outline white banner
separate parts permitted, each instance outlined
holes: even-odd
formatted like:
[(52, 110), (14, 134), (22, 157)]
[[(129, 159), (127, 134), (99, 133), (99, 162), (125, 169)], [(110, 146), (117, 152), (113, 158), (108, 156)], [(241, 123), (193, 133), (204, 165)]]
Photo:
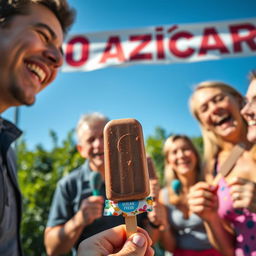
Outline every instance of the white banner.
[(62, 71), (66, 72), (83, 71), (89, 71), (116, 65), (151, 64), (163, 64), (223, 59), (223, 58), (251, 56), (256, 54), (256, 18), (252, 19), (194, 24), (179, 24), (161, 26), (149, 27), (138, 29), (122, 30), (106, 32), (93, 33), (72, 35), (68, 37), (64, 45), (64, 49), (65, 59)]

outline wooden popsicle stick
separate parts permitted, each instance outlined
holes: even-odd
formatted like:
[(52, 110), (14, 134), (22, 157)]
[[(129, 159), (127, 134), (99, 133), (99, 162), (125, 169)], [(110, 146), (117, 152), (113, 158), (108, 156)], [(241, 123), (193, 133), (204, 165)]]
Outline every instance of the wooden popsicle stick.
[(212, 186), (216, 187), (218, 184), (220, 180), (223, 176), (221, 173), (218, 173), (215, 177), (211, 184)]
[(241, 143), (236, 145), (235, 145), (233, 149), (231, 150), (230, 154), (223, 164), (220, 168), (219, 172), (212, 182), (212, 185), (215, 186), (218, 184), (221, 177), (225, 177), (230, 173), (234, 166), (237, 161), (242, 154), (244, 152), (247, 145)]
[(125, 218), (126, 230), (127, 238), (131, 236), (133, 234), (137, 232), (137, 220), (136, 216), (126, 216)]

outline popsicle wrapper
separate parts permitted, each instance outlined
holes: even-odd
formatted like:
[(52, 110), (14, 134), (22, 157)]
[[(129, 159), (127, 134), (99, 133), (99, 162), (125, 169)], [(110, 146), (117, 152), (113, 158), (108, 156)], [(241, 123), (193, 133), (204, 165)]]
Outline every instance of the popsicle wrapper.
[(117, 216), (121, 215), (126, 216), (135, 216), (139, 214), (144, 212), (148, 212), (152, 211), (153, 202), (153, 198), (152, 197), (148, 197), (142, 200), (128, 201), (124, 201), (116, 202), (109, 200), (105, 200), (104, 216)]

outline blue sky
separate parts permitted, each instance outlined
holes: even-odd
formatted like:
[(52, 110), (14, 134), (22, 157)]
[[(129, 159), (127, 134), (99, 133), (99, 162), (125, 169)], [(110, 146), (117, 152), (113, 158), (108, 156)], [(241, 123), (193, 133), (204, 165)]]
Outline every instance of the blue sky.
[[(197, 123), (191, 115), (188, 108), (188, 99), (195, 84), (205, 80), (220, 80), (232, 85), (244, 94), (247, 88), (248, 82), (247, 75), (250, 70), (256, 68), (256, 57), (247, 57), (190, 63), (159, 65), (140, 65), (125, 67), (112, 67), (90, 72), (81, 72), (65, 73), (61, 72), (55, 82), (38, 96), (36, 104), (31, 107), (20, 107), (20, 115), (19, 126), (24, 132), (24, 137), (31, 149), (39, 143), (48, 148), (52, 146), (49, 134), (50, 129), (57, 133), (60, 141), (65, 138), (68, 131), (75, 127), (78, 120), (83, 113), (98, 111), (103, 113), (112, 119), (132, 117), (138, 119), (142, 124), (145, 138), (154, 133), (155, 127), (159, 126), (163, 128), (169, 133), (182, 133), (192, 136), (200, 136), (200, 131)], [(199, 23), (230, 20), (256, 17), (256, 0), (217, 0), (211, 1), (151, 0), (69, 0), (70, 4), (77, 9), (77, 19), (69, 34), (117, 30), (122, 29), (133, 29), (150, 26), (176, 24)], [(10, 109), (2, 115), (13, 121), (14, 109)]]

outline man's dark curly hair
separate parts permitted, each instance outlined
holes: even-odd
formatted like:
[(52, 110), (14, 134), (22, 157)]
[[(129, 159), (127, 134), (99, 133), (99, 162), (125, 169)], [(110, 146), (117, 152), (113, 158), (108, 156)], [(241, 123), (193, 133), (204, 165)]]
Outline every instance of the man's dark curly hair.
[(21, 14), (26, 14), (28, 10), (28, 5), (32, 3), (44, 5), (45, 6), (53, 12), (59, 21), (63, 31), (65, 35), (73, 23), (75, 18), (75, 10), (69, 6), (66, 0), (0, 0), (0, 24), (4, 22), (4, 23), (9, 21), (8, 20), (12, 18), (13, 16)]

